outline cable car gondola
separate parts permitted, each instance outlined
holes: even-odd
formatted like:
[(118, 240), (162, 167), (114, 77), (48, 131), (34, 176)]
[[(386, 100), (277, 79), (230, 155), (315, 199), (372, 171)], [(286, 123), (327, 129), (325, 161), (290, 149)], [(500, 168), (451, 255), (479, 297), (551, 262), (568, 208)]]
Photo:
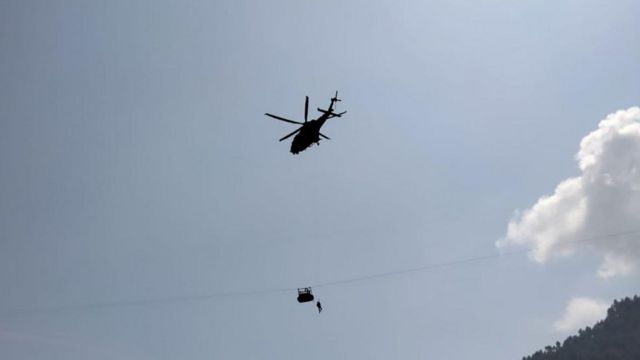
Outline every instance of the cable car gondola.
[(314, 300), (314, 296), (313, 296), (311, 287), (307, 287), (305, 288), (298, 288), (298, 295), (297, 300), (300, 304), (301, 303), (309, 302)]

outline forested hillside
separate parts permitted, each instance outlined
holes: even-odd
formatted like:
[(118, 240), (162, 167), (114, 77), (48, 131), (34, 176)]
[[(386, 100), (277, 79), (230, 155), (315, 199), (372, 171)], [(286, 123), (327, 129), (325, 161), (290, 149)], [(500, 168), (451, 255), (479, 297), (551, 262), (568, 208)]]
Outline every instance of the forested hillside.
[(640, 297), (635, 296), (631, 298), (626, 298), (619, 301), (617, 299), (608, 310), (606, 319), (597, 323), (592, 327), (579, 330), (578, 335), (568, 337), (563, 343), (557, 342), (552, 346), (548, 346), (532, 355), (524, 357), (523, 360), (621, 360), (640, 360)]

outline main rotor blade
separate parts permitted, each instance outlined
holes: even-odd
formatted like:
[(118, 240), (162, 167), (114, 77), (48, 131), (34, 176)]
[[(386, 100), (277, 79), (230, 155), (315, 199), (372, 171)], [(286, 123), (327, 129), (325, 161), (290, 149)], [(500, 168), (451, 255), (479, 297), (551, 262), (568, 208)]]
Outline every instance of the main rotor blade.
[(319, 133), (319, 135), (328, 140), (330, 140), (330, 138), (325, 135), (321, 133)]
[(305, 110), (304, 117), (305, 123), (307, 122), (308, 114), (309, 97), (307, 96), (306, 95), (305, 106)]
[(332, 111), (325, 110), (318, 108), (317, 109), (318, 111), (323, 113), (326, 114), (330, 115), (332, 117), (340, 117), (347, 112), (348, 111), (346, 111), (339, 113), (335, 113)]
[(299, 132), (302, 128), (298, 128), (298, 129), (289, 134), (284, 137), (278, 140), (281, 141), (282, 141), (290, 137)]
[(302, 125), (303, 123), (298, 122), (281, 117), (272, 114), (266, 113), (265, 114), (265, 115), (282, 121), (291, 123), (296, 124)]

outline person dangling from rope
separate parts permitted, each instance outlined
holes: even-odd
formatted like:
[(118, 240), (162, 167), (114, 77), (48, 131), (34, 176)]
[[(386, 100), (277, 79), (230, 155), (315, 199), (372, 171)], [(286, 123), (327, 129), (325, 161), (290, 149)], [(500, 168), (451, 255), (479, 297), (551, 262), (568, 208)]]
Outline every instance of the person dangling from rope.
[(321, 304), (320, 301), (317, 301), (316, 305), (318, 309), (318, 312), (321, 313), (323, 309)]

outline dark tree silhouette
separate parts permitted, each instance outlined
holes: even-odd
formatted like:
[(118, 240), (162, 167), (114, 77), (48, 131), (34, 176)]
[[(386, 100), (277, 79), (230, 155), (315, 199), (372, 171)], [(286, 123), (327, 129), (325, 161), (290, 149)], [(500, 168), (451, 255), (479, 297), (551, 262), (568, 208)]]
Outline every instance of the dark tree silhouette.
[(640, 299), (637, 295), (632, 298), (627, 298), (620, 300), (616, 300), (608, 310), (606, 319), (595, 324), (593, 328), (587, 327), (578, 331), (578, 335), (568, 337), (563, 343), (557, 342), (552, 346), (546, 346), (544, 350), (540, 350), (529, 356), (525, 356), (522, 360), (640, 360)]

